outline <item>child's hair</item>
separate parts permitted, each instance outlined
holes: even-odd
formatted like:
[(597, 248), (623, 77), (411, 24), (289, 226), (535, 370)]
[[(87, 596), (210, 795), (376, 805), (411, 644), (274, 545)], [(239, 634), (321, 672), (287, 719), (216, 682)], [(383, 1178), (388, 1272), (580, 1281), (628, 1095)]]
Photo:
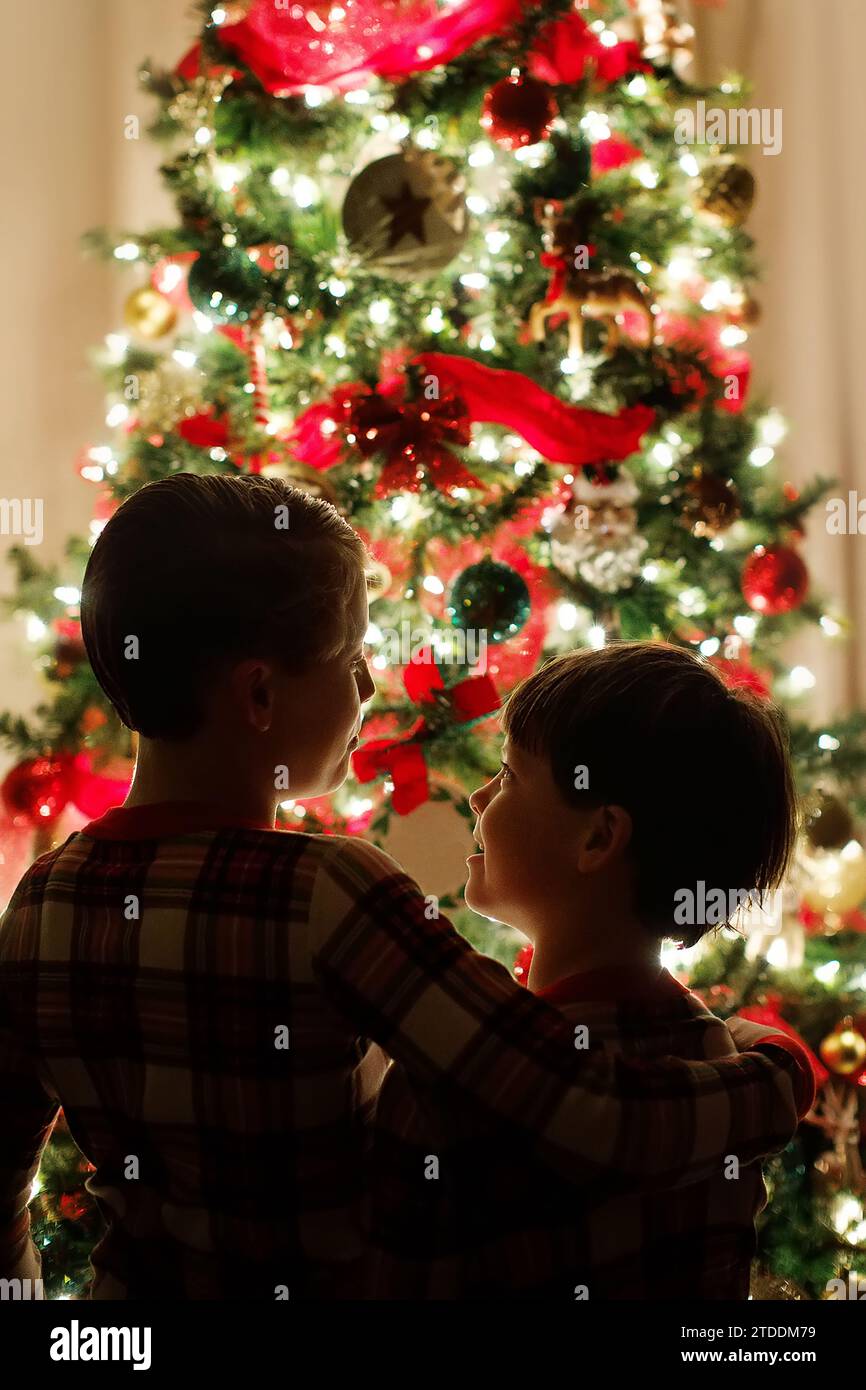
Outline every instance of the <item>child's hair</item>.
[(360, 537), (332, 506), (276, 479), (259, 476), (203, 476), (181, 473), (143, 487), (118, 508), (96, 541), (83, 578), (81, 610), (83, 640), (96, 677), (125, 725), (149, 738), (184, 739), (194, 734), (202, 723), (205, 693), (215, 674), (233, 661), (255, 656), (275, 661), (285, 670), (298, 674), (337, 655), (349, 638), (345, 625), (346, 606), (357, 584), (365, 581), (369, 556)]
[[(552, 660), (518, 686), (504, 708), (503, 727), (517, 747), (548, 758), (557, 787), (567, 804), (576, 807), (622, 805), (633, 819), (630, 852), (635, 870), (636, 911), (654, 935), (675, 937), (688, 946), (729, 916), (674, 926), (675, 895), (686, 889), (703, 902), (713, 889), (759, 897), (782, 881), (797, 836), (798, 808), (786, 736), (778, 713), (769, 703), (743, 691), (729, 688), (714, 668), (684, 649), (655, 642), (613, 642), (598, 650), (580, 650)], [(587, 789), (576, 789), (576, 768), (587, 767)]]

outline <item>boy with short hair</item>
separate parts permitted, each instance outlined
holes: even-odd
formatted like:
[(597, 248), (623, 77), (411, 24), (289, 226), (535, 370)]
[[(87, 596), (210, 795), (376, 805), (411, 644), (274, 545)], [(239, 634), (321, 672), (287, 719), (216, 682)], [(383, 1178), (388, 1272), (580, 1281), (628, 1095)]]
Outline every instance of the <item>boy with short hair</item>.
[(0, 924), (0, 1277), (38, 1273), (26, 1212), (31, 1182), (59, 1106), (94, 1173), (88, 1182), (108, 1227), (93, 1255), (93, 1298), (324, 1299), (357, 1296), (362, 1262), (363, 1131), (386, 1063), (378, 1043), (436, 1096), (463, 1097), (570, 1182), (596, 1171), (674, 1173), (683, 1181), (732, 1152), (744, 1162), (783, 1146), (795, 1128), (802, 1080), (798, 1062), (772, 1043), (721, 1063), (621, 1066), (574, 1051), (571, 1024), (465, 943), (445, 920), (429, 921), (421, 890), (388, 856), (364, 841), (274, 830), (279, 801), (329, 792), (342, 783), (373, 687), (363, 651), (368, 619), (365, 547), (335, 509), (270, 478), (178, 475), (146, 486), (121, 505), (96, 541), (82, 586), (82, 632), (96, 675), (124, 723), (139, 734), (135, 774), (126, 803), (87, 825), (29, 868)]
[[(796, 800), (785, 736), (771, 706), (727, 688), (714, 669), (682, 649), (659, 643), (621, 642), (555, 659), (516, 689), (503, 714), (506, 737), (500, 773), (471, 797), (480, 852), (472, 856), (465, 900), (474, 910), (517, 927), (533, 944), (528, 989), (561, 1011), (575, 1029), (575, 1046), (612, 1060), (717, 1059), (734, 1053), (735, 1043), (725, 1025), (660, 965), (659, 947), (666, 936), (692, 946), (710, 928), (698, 915), (711, 889), (722, 887), (730, 903), (773, 889), (784, 874), (796, 834)], [(373, 1241), (369, 1277), (371, 1298), (525, 1298), (546, 1299), (748, 1298), (755, 1216), (766, 1201), (760, 1163), (710, 1162), (701, 1176), (656, 1168), (627, 1176), (605, 1161), (575, 1185), (541, 1169), (520, 1138), (505, 1146), (464, 1103), (430, 1098), (394, 1064), (380, 1092), (371, 1164)], [(756, 1035), (739, 1020), (731, 1030), (746, 1040)], [(713, 1140), (694, 1130), (695, 1153)], [(811, 1086), (801, 1099), (801, 1114), (812, 1106)], [(684, 926), (682, 907), (699, 905)]]

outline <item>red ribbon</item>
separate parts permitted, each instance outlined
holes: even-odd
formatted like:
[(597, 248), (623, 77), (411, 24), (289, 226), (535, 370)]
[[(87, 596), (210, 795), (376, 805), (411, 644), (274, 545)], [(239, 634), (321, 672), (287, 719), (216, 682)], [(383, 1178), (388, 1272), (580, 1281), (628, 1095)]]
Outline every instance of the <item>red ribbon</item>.
[(602, 461), (619, 461), (638, 450), (643, 436), (655, 423), (655, 412), (644, 404), (624, 409), (614, 416), (566, 403), (520, 372), (487, 367), (467, 357), (429, 352), (416, 360), (424, 372), (437, 378), (440, 392), (456, 392), (465, 403), (472, 421), (498, 424), (513, 430), (549, 461), (578, 467)]
[[(367, 783), (387, 773), (393, 782), (392, 806), (399, 815), (406, 815), (429, 799), (428, 769), (421, 744), (432, 734), (423, 713), (410, 730), (397, 735), (369, 740), (352, 754), (353, 773), (361, 783)], [(447, 688), (429, 647), (415, 655), (403, 672), (403, 680), (407, 693), (414, 703), (424, 706), (438, 703), (437, 696), (441, 693), (446, 696), (455, 724), (466, 724), (484, 718), (499, 708), (501, 702), (493, 680), (487, 675), (470, 676)]]
[(568, 264), (566, 255), (549, 252), (543, 252), (540, 257), (541, 264), (553, 271), (546, 298), (547, 302), (551, 303), (558, 299), (566, 287)]

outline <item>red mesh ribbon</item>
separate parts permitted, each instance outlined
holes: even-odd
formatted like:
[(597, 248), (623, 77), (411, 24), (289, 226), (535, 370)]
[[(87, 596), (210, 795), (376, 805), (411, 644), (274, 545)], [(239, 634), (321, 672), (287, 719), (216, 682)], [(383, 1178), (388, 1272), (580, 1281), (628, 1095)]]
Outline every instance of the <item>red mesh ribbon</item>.
[(639, 448), (642, 437), (654, 424), (655, 412), (644, 404), (624, 409), (614, 416), (566, 403), (520, 372), (487, 367), (470, 358), (429, 352), (417, 360), (423, 371), (438, 378), (440, 392), (455, 392), (463, 400), (473, 421), (498, 424), (514, 431), (549, 461), (578, 467), (603, 460), (616, 461), (624, 459)]

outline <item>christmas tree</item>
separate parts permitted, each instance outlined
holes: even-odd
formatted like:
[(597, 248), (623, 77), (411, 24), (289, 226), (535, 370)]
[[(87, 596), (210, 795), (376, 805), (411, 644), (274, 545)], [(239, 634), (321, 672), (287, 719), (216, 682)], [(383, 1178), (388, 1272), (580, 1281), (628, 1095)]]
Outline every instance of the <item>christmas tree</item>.
[[(114, 508), (145, 483), (178, 472), (270, 472), (335, 503), (367, 541), (378, 571), (368, 638), (378, 689), (348, 783), (331, 797), (283, 804), (285, 828), (368, 835), (400, 859), (478, 947), (514, 964), (519, 942), (510, 930), (473, 915), (461, 902), (471, 791), (499, 767), (496, 710), (517, 681), (553, 653), (621, 638), (668, 640), (698, 653), (727, 679), (786, 709), (804, 816), (800, 848), (787, 890), (700, 949), (669, 961), (718, 1013), (774, 1020), (806, 1040), (821, 1084), (818, 1109), (770, 1172), (771, 1199), (761, 1224), (758, 1296), (826, 1297), (827, 1280), (851, 1268), (866, 1277), (866, 1187), (859, 1155), (866, 1082), (866, 859), (855, 825), (865, 811), (866, 719), (859, 713), (813, 728), (801, 711), (813, 675), (785, 661), (785, 643), (801, 624), (816, 622), (831, 639), (845, 626), (811, 583), (800, 550), (808, 515), (833, 486), (822, 477), (798, 491), (772, 465), (786, 428), (776, 412), (750, 395), (749, 331), (757, 316), (755, 248), (744, 226), (756, 191), (753, 174), (716, 128), (689, 129), (683, 113), (726, 114), (745, 100), (741, 84), (701, 90), (688, 83), (691, 32), (665, 0), (342, 0), (337, 4), (229, 0), (202, 8), (199, 39), (171, 73), (144, 68), (141, 79), (159, 104), (153, 129), (178, 214), (175, 226), (93, 233), (89, 245), (131, 275), (122, 331), (108, 334), (100, 359), (108, 395), (105, 436), (82, 449), (78, 471), (94, 491), (93, 537), (71, 540), (63, 566), (47, 569), (19, 548), (15, 601), (48, 683), (45, 702), (32, 717), (2, 716), (0, 732), (17, 759), (3, 786), (6, 851), (37, 854), (124, 797), (135, 746), (101, 693), (83, 655), (77, 603), (88, 546)], [(100, 1221), (83, 1187), (87, 1167), (59, 1125), (47, 1150), (32, 1209), (50, 1295), (80, 1290)]]

